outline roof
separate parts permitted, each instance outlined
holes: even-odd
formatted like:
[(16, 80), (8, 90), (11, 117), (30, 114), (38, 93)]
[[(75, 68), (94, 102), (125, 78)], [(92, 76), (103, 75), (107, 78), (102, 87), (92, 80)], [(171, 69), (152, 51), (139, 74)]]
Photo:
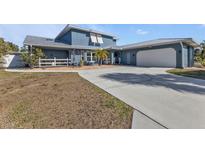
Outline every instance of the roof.
[[(160, 38), (162, 39), (158, 39), (131, 44), (120, 46), (111, 46), (104, 48), (108, 50), (110, 49), (117, 50), (125, 50), (130, 49), (143, 48), (157, 46), (169, 44), (179, 43), (181, 42), (187, 44), (196, 48), (201, 46), (197, 43), (191, 38)], [(95, 50), (100, 48), (102, 47), (87, 46), (75, 45), (71, 45), (64, 43), (59, 42), (55, 42), (55, 40), (51, 38), (47, 38), (35, 36), (33, 36), (27, 35), (24, 41), (25, 46), (26, 45), (31, 45), (41, 47), (53, 48), (62, 49), (78, 49)]]
[(31, 45), (39, 47), (58, 48), (56, 49), (80, 49), (95, 50), (100, 48), (97, 47), (89, 46), (73, 45), (66, 44), (64, 43), (56, 42), (53, 40), (55, 39), (42, 37), (36, 36), (27, 35), (24, 41), (25, 46), (26, 45)]
[(68, 24), (69, 25), (65, 25), (67, 26), (59, 33), (55, 39), (56, 39), (63, 35), (67, 32), (71, 30), (72, 29), (74, 29), (88, 32), (93, 33), (99, 34), (107, 36), (113, 37), (113, 39), (117, 39), (117, 37), (115, 35), (99, 31), (91, 29), (80, 27), (76, 25)]
[(198, 47), (199, 45), (199, 44), (195, 42), (192, 38), (160, 38), (162, 39), (157, 39), (148, 41), (140, 42), (141, 43), (136, 43), (125, 45), (119, 46), (116, 48), (116, 47), (112, 49), (121, 49), (121, 50), (126, 49), (131, 49), (138, 48), (149, 47), (163, 45), (169, 44), (178, 43), (182, 42), (194, 47)]

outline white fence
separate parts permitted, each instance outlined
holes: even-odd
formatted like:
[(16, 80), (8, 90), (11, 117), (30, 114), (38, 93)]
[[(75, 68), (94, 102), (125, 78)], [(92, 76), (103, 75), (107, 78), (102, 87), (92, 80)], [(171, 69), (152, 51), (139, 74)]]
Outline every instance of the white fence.
[(72, 65), (71, 59), (67, 59), (69, 58), (65, 59), (55, 59), (57, 58), (51, 59), (43, 59), (39, 58), (39, 67), (55, 66), (67, 66)]

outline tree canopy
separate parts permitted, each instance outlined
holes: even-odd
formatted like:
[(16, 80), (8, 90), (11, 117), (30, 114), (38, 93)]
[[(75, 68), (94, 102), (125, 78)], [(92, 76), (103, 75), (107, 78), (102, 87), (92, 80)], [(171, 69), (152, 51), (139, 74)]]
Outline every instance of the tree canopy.
[(195, 56), (195, 60), (201, 64), (201, 65), (205, 66), (205, 40), (200, 44), (201, 46), (201, 51), (200, 52), (196, 52)]
[(6, 43), (3, 38), (0, 38), (0, 58), (8, 52), (8, 47)]
[(15, 44), (11, 42), (7, 42), (8, 46), (11, 52), (12, 51), (19, 51), (19, 49), (18, 45)]
[(7, 42), (2, 38), (0, 38), (0, 58), (4, 55), (10, 52), (14, 51), (18, 51), (19, 50), (18, 46), (11, 42)]

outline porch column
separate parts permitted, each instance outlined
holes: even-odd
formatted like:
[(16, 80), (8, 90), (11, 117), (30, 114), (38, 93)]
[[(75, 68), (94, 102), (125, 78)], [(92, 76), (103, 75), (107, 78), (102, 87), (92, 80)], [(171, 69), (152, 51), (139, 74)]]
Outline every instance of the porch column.
[(87, 62), (87, 51), (84, 51), (83, 53), (84, 61)]
[(111, 64), (114, 64), (114, 53), (111, 51), (110, 53), (112, 54), (110, 55), (111, 57), (110, 56), (111, 61)]
[(32, 45), (30, 45), (30, 56), (32, 53)]
[(71, 55), (71, 60), (73, 64), (75, 61), (75, 49), (73, 49)]
[(92, 60), (92, 51), (90, 52), (91, 56), (90, 54), (91, 58), (91, 62)]

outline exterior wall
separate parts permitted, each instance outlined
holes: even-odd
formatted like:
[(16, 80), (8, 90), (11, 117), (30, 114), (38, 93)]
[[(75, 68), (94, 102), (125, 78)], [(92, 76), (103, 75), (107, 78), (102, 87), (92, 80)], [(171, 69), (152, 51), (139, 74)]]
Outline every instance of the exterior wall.
[(184, 57), (183, 62), (183, 66), (186, 67), (192, 67), (194, 64), (194, 48), (185, 44), (183, 44), (183, 59)]
[(61, 37), (56, 40), (58, 42), (66, 43), (71, 45), (75, 45), (90, 46), (95, 46), (104, 47), (116, 45), (116, 40), (113, 40), (113, 38), (108, 36), (102, 35), (103, 40), (103, 44), (93, 44), (91, 41), (90, 36), (90, 32), (88, 32), (72, 29), (72, 30), (66, 33)]
[(62, 36), (56, 40), (54, 41), (59, 42), (65, 43), (71, 45), (72, 40), (71, 33), (72, 32), (68, 32), (66, 33)]
[(88, 46), (90, 41), (90, 34), (87, 32), (82, 32), (78, 30), (72, 30), (71, 33), (72, 40), (71, 44), (73, 45), (77, 45)]
[[(134, 50), (125, 50), (127, 51), (122, 51), (121, 54), (121, 63), (127, 65), (136, 65), (136, 51)], [(130, 62), (126, 61), (129, 59), (130, 59)], [(130, 58), (127, 57), (130, 56)]]
[(187, 48), (189, 49), (189, 67), (192, 67), (194, 64), (194, 48), (192, 47)]
[(152, 49), (157, 49), (170, 48), (174, 48), (172, 49), (176, 50), (176, 67), (180, 67), (179, 68), (183, 67), (182, 64), (182, 53), (183, 53), (181, 45), (178, 43), (176, 44), (168, 45), (164, 45), (148, 48), (134, 49), (130, 50), (126, 50), (122, 51), (121, 57), (122, 61), (122, 64), (127, 64), (126, 58), (127, 60), (126, 53), (126, 52), (130, 52), (132, 54), (135, 54), (136, 56), (133, 56), (131, 55), (131, 65), (135, 65), (135, 67), (137, 62), (136, 61), (137, 51), (138, 52), (141, 51), (145, 50), (144, 51)]
[(102, 35), (103, 40), (103, 44), (100, 44), (101, 47), (113, 46), (116, 45), (116, 40), (112, 40), (114, 39), (111, 37)]
[(45, 55), (45, 57), (49, 59), (53, 59), (54, 57), (58, 59), (64, 59), (69, 58), (69, 51), (64, 50), (60, 50), (48, 49), (43, 49), (43, 51)]
[(131, 56), (130, 54), (131, 57), (130, 58), (130, 65), (136, 65), (136, 52), (134, 51), (130, 51)]
[(3, 58), (3, 67), (6, 68), (14, 68), (25, 67), (25, 63), (23, 61), (20, 56), (20, 54), (7, 54), (9, 55), (5, 55)]
[(189, 46), (183, 45), (183, 50), (182, 55), (183, 53), (183, 58), (182, 63), (183, 61), (183, 67), (188, 67), (188, 62), (189, 64), (188, 59), (188, 50), (189, 52), (188, 47)]
[(121, 64), (127, 64), (127, 58), (126, 53), (127, 52), (123, 51), (121, 53)]

